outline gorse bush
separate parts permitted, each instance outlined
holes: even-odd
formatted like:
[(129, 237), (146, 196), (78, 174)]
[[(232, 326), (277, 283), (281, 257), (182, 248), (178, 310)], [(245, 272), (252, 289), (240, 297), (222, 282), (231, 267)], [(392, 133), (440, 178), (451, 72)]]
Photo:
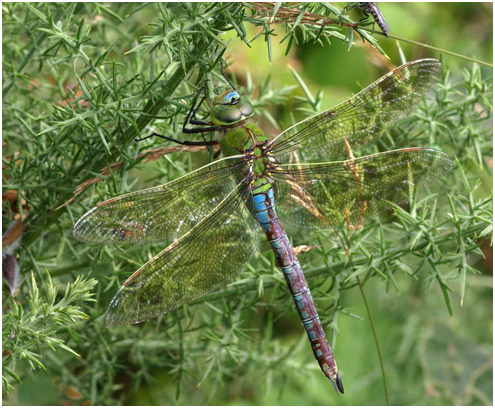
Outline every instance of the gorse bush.
[[(411, 146), (439, 148), (456, 160), (453, 170), (443, 180), (405, 206), (371, 220), (351, 236), (349, 231), (312, 232), (287, 229), (293, 244), (312, 247), (299, 256), (328, 337), (337, 349), (336, 358), (351, 396), (339, 401), (315, 362), (275, 259), (267, 244), (230, 285), (173, 312), (134, 327), (106, 328), (103, 316), (109, 301), (125, 279), (169, 243), (119, 247), (87, 246), (73, 239), (71, 230), (78, 218), (95, 204), (122, 193), (162, 184), (213, 160), (213, 151), (183, 148), (155, 137), (139, 143), (133, 140), (156, 131), (183, 141), (182, 124), (198, 89), (208, 80), (208, 93), (227, 85), (219, 73), (221, 60), (236, 62), (248, 49), (265, 41), (264, 55), (256, 55), (258, 65), (285, 53), (294, 61), (295, 47), (317, 44), (323, 54), (334, 47), (337, 41), (349, 47), (366, 41), (366, 52), (388, 66), (371, 24), (355, 27), (353, 17), (328, 4), (159, 3), (155, 4), (7, 3), (3, 4), (3, 233), (21, 216), (24, 230), (18, 248), (11, 247), (20, 269), (18, 296), (11, 297), (7, 283), (3, 287), (3, 397), (10, 404), (173, 404), (276, 404), (285, 401), (280, 393), (286, 392), (288, 403), (314, 404), (347, 403), (383, 403), (384, 399), (377, 360), (348, 363), (354, 355), (344, 345), (354, 335), (341, 327), (356, 318), (369, 319), (349, 302), (361, 283), (374, 294), (393, 289), (398, 293), (431, 288), (420, 296), (433, 298), (441, 316), (460, 315), (459, 304), (481, 318), (492, 319), (480, 306), (490, 295), (485, 278), (484, 253), (492, 253), (488, 242), (492, 233), (492, 77), (477, 64), (467, 63), (461, 68), (444, 60), (444, 76), (429, 97), (366, 153)], [(250, 99), (262, 126), (274, 135), (288, 125), (324, 109), (322, 93), (313, 94), (298, 68), (283, 68), (291, 81), (277, 82), (282, 73), (273, 69), (258, 83), (257, 66), (241, 61), (242, 70), (234, 66), (232, 79)], [(459, 384), (451, 379), (433, 382), (436, 392), (424, 394), (422, 376), (429, 371), (424, 360), (409, 357), (411, 389), (401, 397), (398, 380), (391, 378), (392, 404), (491, 404), (491, 386), (481, 374), (472, 381), (461, 398), (454, 393)], [(358, 365), (371, 371), (361, 395), (353, 387), (352, 371)], [(479, 349), (464, 367), (467, 376), (484, 366), (484, 346)], [(471, 329), (480, 345), (491, 342), (485, 326)], [(435, 323), (414, 326), (413, 343)], [(404, 311), (422, 321), (420, 307)], [(374, 319), (388, 319), (385, 313), (377, 311)], [(375, 349), (367, 342), (366, 353), (374, 355)], [(345, 71), (346, 59), (334, 62)], [(24, 392), (35, 384), (43, 391)], [(316, 24), (318, 14), (326, 19), (324, 24)], [(387, 364), (402, 365), (400, 358)]]

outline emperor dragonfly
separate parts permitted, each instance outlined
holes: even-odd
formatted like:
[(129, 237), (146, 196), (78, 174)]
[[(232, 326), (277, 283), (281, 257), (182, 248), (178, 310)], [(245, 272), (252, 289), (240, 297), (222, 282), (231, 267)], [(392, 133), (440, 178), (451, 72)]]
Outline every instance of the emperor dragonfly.
[[(111, 301), (104, 318), (107, 325), (127, 325), (150, 319), (201, 297), (232, 280), (258, 249), (260, 225), (266, 235), (284, 275), (320, 367), (337, 391), (344, 392), (337, 365), (321, 324), (305, 278), (293, 249), (279, 220), (300, 228), (323, 229), (360, 226), (364, 220), (395, 204), (407, 201), (415, 191), (427, 188), (451, 168), (451, 159), (441, 151), (425, 148), (406, 148), (356, 158), (353, 153), (375, 140), (412, 109), (426, 94), (441, 75), (443, 65), (433, 58), (404, 63), (343, 103), (294, 125), (270, 140), (250, 119), (254, 114), (251, 104), (226, 77), (231, 88), (214, 99), (210, 106), (210, 121), (198, 120), (195, 115), (206, 98), (206, 93), (198, 104), (198, 92), (183, 128), (186, 132), (220, 131), (220, 141), (188, 143), (193, 144), (219, 143), (225, 157), (164, 185), (116, 197), (99, 204), (81, 217), (74, 227), (74, 237), (89, 244), (125, 244), (177, 239), (128, 278)], [(341, 161), (326, 161), (329, 156), (346, 158)], [(189, 130), (187, 124), (201, 126)]]

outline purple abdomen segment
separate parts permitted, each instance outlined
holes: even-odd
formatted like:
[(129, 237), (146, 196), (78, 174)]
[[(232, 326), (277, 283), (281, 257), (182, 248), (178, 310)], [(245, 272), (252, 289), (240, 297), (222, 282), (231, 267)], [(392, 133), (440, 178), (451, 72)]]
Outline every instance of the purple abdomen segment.
[(296, 256), (286, 234), (280, 224), (276, 215), (273, 190), (267, 183), (253, 190), (253, 196), (254, 216), (264, 230), (276, 256), (277, 261), (283, 272), (303, 324), (310, 340), (314, 354), (322, 370), (331, 381), (335, 389), (344, 394), (343, 385), (334, 358), (333, 353), (328, 343), (305, 278)]

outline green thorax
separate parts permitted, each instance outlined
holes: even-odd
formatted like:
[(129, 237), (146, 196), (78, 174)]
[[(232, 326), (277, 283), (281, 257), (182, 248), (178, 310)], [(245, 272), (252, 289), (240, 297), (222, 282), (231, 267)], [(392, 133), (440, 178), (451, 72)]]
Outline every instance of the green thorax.
[(250, 121), (246, 121), (240, 125), (226, 130), (224, 135), (220, 140), (221, 151), (227, 156), (232, 156), (241, 154), (245, 154), (245, 159), (248, 159), (250, 172), (254, 190), (268, 182), (265, 178), (268, 172), (269, 165), (269, 161), (264, 148), (268, 139), (263, 133), (260, 128)]
[(265, 142), (267, 138), (259, 127), (251, 121), (246, 121), (234, 127), (226, 128), (224, 135), (220, 140), (220, 147), (225, 156), (239, 155), (261, 143)]

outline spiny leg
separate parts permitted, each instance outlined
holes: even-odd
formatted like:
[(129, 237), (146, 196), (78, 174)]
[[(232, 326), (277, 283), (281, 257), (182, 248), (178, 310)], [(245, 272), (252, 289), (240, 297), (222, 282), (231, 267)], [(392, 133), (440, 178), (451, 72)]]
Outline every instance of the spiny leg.
[[(205, 85), (200, 88), (194, 98), (191, 107), (188, 112), (185, 119), (182, 130), (186, 134), (210, 132), (219, 130), (219, 127), (213, 126), (211, 122), (202, 121), (196, 119), (196, 115), (200, 107), (207, 97), (206, 90), (206, 82)], [(207, 140), (199, 141), (180, 141), (171, 137), (165, 136), (155, 132), (142, 138), (135, 138), (135, 141), (142, 141), (152, 137), (158, 137), (181, 145), (190, 146), (210, 146), (219, 144), (218, 140), (206, 141)], [(208, 127), (188, 129), (185, 127), (189, 124), (200, 125), (207, 125)], [(202, 91), (205, 93), (199, 103), (197, 103), (199, 97)]]

